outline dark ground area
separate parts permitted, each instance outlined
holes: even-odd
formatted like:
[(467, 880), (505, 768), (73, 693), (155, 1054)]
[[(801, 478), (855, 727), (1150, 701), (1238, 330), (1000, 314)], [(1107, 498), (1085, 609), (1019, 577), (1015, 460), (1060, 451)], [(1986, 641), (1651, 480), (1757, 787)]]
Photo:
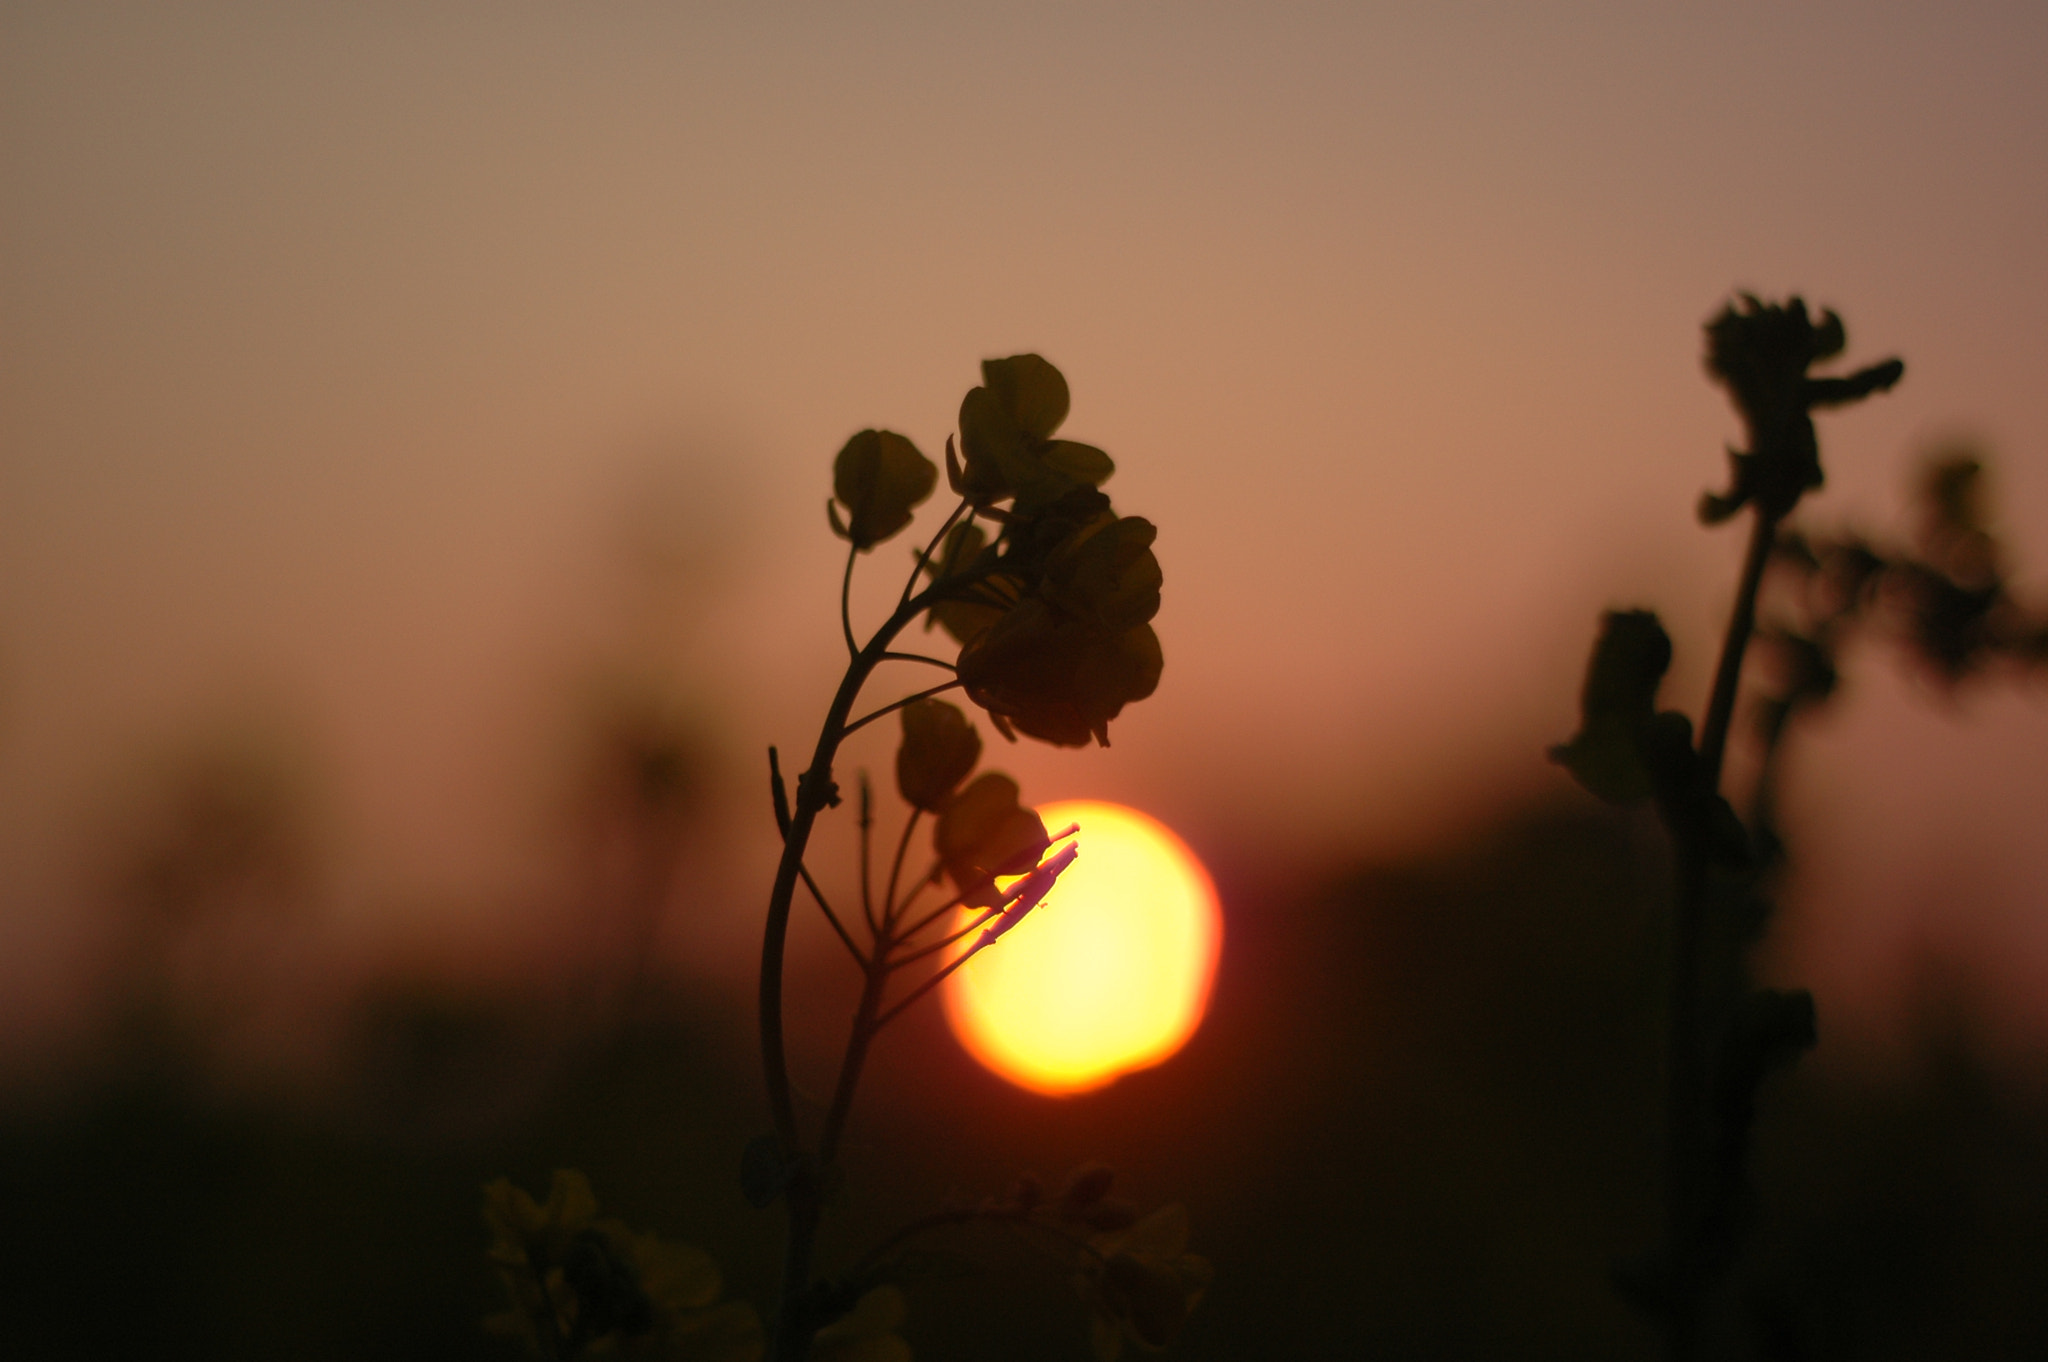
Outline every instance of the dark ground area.
[[(1222, 872), (1230, 936), (1207, 1024), (1181, 1057), (1089, 1097), (1053, 1102), (1012, 1090), (961, 1054), (930, 1007), (884, 1039), (856, 1116), (845, 1201), (825, 1251), (849, 1254), (945, 1199), (1001, 1191), (1021, 1172), (1054, 1178), (1087, 1159), (1110, 1163), (1138, 1202), (1185, 1201), (1216, 1280), (1175, 1353), (1182, 1358), (1652, 1358), (1656, 1339), (1611, 1290), (1612, 1266), (1655, 1238), (1660, 940), (1667, 877), (1656, 829), (1567, 804), (1520, 816), (1455, 852), (1357, 874), (1307, 903), (1245, 907)], [(735, 1295), (766, 1299), (777, 1226), (739, 1196), (739, 1148), (763, 1125), (746, 1018), (656, 986), (629, 1024), (575, 1025), (523, 998), (396, 993), (360, 1005), (348, 1083), (321, 1102), (222, 1097), (158, 1017), (66, 1098), (16, 1102), (0, 1120), (2, 1356), (28, 1358), (502, 1358), (516, 1355), (477, 1324), (502, 1302), (482, 1255), (481, 1184), (503, 1174), (538, 1193), (556, 1166), (584, 1168), (609, 1212), (714, 1253)], [(1727, 1358), (2048, 1357), (2048, 1114), (2037, 1098), (1996, 1085), (1972, 1059), (1966, 995), (1931, 998), (1921, 1060), (1892, 1081), (1853, 1080), (1821, 1050), (1765, 1087), (1752, 1247), (1719, 1306)], [(959, 1233), (910, 1290), (909, 1342), (925, 1360), (1086, 1358), (1084, 1312), (1060, 1273), (996, 1234)]]

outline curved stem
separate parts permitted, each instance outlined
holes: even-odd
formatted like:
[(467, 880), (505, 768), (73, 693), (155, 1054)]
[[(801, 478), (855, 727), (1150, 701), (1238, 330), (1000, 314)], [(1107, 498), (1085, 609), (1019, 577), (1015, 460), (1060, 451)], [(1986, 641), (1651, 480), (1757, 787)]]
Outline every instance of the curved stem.
[(917, 701), (960, 687), (963, 683), (956, 679), (924, 690), (902, 698), (878, 709), (847, 725), (843, 735), (848, 735), (876, 720)]
[[(913, 806), (907, 818), (893, 858), (884, 899), (883, 926), (885, 933), (892, 930), (900, 910), (908, 905), (908, 898), (902, 906), (897, 903), (896, 896), (902, 868), (908, 847), (923, 810)], [(878, 941), (876, 953), (878, 959), (886, 955), (888, 946), (893, 945), (893, 941)]]
[[(961, 905), (966, 889), (960, 889), (938, 906), (930, 910), (911, 927), (896, 937), (896, 945), (910, 942), (945, 913)], [(908, 908), (932, 881), (939, 869), (936, 864), (933, 870), (906, 898), (902, 908), (907, 912)]]
[(839, 919), (806, 867), (800, 867), (801, 878), (831, 926), (850, 952), (858, 965), (864, 969), (870, 964), (869, 959), (860, 949)]
[[(959, 955), (935, 972), (875, 1019), (874, 1029), (878, 1031), (889, 1022), (927, 995), (994, 941), (993, 937), (983, 936)], [(973, 925), (980, 928), (988, 919), (983, 918)]]
[[(778, 1143), (793, 1169), (806, 1168), (789, 1075), (783, 1016), (783, 976), (789, 921), (796, 883), (802, 876), (805, 849), (819, 813), (837, 798), (831, 774), (837, 751), (852, 727), (846, 722), (862, 688), (894, 637), (931, 604), (930, 589), (906, 599), (864, 648), (856, 651), (826, 713), (811, 762), (799, 778), (764, 924), (759, 991), (759, 1031), (764, 1079)], [(822, 1206), (822, 1191), (814, 1171), (793, 1176), (785, 1192), (788, 1220), (780, 1304), (773, 1326), (770, 1356), (780, 1362), (794, 1362), (807, 1352), (812, 1329), (804, 1313), (812, 1258)]]
[(886, 967), (893, 971), (901, 969), (939, 953), (989, 924), (991, 920), (1003, 911), (1003, 905), (984, 910), (965, 926), (958, 928), (936, 941), (930, 943), (906, 955), (889, 960)]
[(819, 1157), (821, 1165), (829, 1167), (833, 1162), (848, 1117), (869, 1046), (880, 1026), (877, 1017), (889, 971), (871, 966), (867, 973), (833, 1096), (820, 1140)]
[(873, 820), (871, 784), (864, 769), (859, 776), (859, 816), (860, 850), (859, 860), (860, 896), (864, 919), (869, 931), (871, 941), (880, 942), (880, 923), (875, 911), (871, 886), (871, 848)]
[(919, 554), (898, 603), (899, 609), (908, 602), (918, 583), (921, 575), (931, 563), (932, 555), (936, 552), (963, 512), (970, 509), (971, 503), (964, 496), (941, 525), (938, 531)]
[(950, 671), (957, 671), (956, 665), (940, 659), (921, 654), (896, 652), (884, 653), (882, 660), (914, 662), (938, 667)]
[(840, 610), (843, 635), (850, 657), (858, 658), (861, 652), (855, 641), (850, 619), (850, 580), (859, 550), (857, 546), (850, 546), (842, 581), (840, 597)]
[[(1703, 1175), (1706, 1152), (1706, 1069), (1700, 1033), (1703, 1012), (1701, 959), (1708, 904), (1710, 866), (1707, 851), (1693, 838), (1680, 847), (1677, 868), (1671, 1012), (1669, 1031), (1665, 1208), (1667, 1267), (1675, 1286), (1666, 1323), (1668, 1349), (1675, 1362), (1689, 1362), (1698, 1350), (1702, 1282), (1689, 1262), (1703, 1207)], [(1700, 753), (1702, 784), (1717, 795), (1746, 650), (1754, 631), (1757, 599), (1765, 569), (1776, 540), (1779, 518), (1757, 511), (1701, 732)]]
[(1707, 787), (1718, 791), (1720, 773), (1746, 649), (1754, 631), (1757, 597), (1775, 540), (1779, 519), (1757, 512), (1734, 607), (1724, 641), (1713, 688), (1703, 723), (1700, 751)]

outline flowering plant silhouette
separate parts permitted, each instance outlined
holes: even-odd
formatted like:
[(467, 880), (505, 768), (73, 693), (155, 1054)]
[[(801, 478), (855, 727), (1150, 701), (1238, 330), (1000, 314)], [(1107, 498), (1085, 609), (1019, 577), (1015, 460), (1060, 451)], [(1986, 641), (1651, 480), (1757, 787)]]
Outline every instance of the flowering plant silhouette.
[[(1143, 1219), (1107, 1198), (1107, 1170), (1087, 1170), (1054, 1202), (1025, 1192), (918, 1219), (847, 1271), (821, 1277), (814, 1262), (820, 1221), (841, 1178), (837, 1159), (869, 1049), (882, 1028), (1040, 907), (1078, 853), (1075, 826), (1050, 834), (1007, 774), (976, 770), (983, 744), (967, 712), (938, 696), (958, 689), (1012, 742), (1019, 733), (1060, 746), (1108, 745), (1110, 722), (1156, 688), (1164, 661), (1153, 627), (1162, 579), (1150, 521), (1117, 515), (1100, 487), (1115, 467), (1100, 448), (1054, 437), (1070, 409), (1066, 379), (1037, 354), (990, 360), (960, 406), (958, 447), (948, 438), (944, 468), (957, 503), (918, 553), (889, 616), (861, 643), (851, 613), (851, 580), (860, 558), (907, 529), (938, 483), (938, 468), (900, 433), (868, 429), (851, 436), (834, 459), (827, 522), (848, 547), (839, 604), (848, 661), (808, 760), (791, 785), (770, 748), (770, 795), (783, 844), (766, 911), (759, 982), (759, 1045), (773, 1129), (749, 1142), (741, 1158), (741, 1189), (755, 1206), (783, 1205), (786, 1219), (780, 1296), (766, 1323), (720, 1306), (718, 1342), (740, 1357), (888, 1362), (910, 1355), (897, 1331), (905, 1304), (894, 1282), (911, 1239), (948, 1225), (1003, 1225), (1056, 1252), (1094, 1313), (1097, 1356), (1112, 1360), (1127, 1342), (1154, 1348), (1169, 1342), (1208, 1281), (1207, 1264), (1186, 1250), (1186, 1213), (1168, 1206)], [(533, 1210), (530, 1198), (501, 1182), (488, 1193), (499, 1262), (524, 1334), (550, 1357), (570, 1357), (602, 1340), (655, 1338), (664, 1322), (640, 1240), (580, 1213)], [(789, 925), (800, 883), (863, 979), (830, 1102), (814, 1134), (798, 1120), (784, 1037), (784, 974)], [(832, 905), (804, 859), (817, 819), (843, 803), (834, 763), (847, 737), (894, 713), (901, 729), (894, 774), (907, 813), (883, 875), (871, 850), (876, 801), (865, 773), (858, 780), (859, 904)], [(891, 662), (937, 669), (948, 679), (855, 715), (875, 672)], [(899, 637), (920, 618), (958, 645), (954, 660), (898, 648)], [(911, 845), (923, 819), (933, 823), (930, 865), (906, 876)], [(683, 1308), (709, 1310), (717, 1288), (698, 1273)], [(582, 1207), (589, 1188), (573, 1173), (558, 1176), (557, 1191)]]
[(1713, 526), (1748, 508), (1754, 520), (1735, 602), (1697, 744), (1686, 715), (1656, 709), (1657, 691), (1672, 658), (1672, 645), (1656, 615), (1639, 609), (1608, 614), (1586, 675), (1580, 733), (1551, 752), (1588, 791), (1613, 804), (1653, 803), (1675, 846), (1677, 876), (1668, 1039), (1663, 1243), (1652, 1256), (1623, 1269), (1623, 1289), (1659, 1320), (1674, 1359), (1695, 1358), (1701, 1345), (1704, 1298), (1734, 1260), (1747, 1207), (1747, 1160), (1758, 1089), (1767, 1075), (1816, 1043), (1811, 993), (1756, 986), (1746, 956), (1769, 916), (1768, 883), (1775, 843), (1754, 820), (1747, 826), (1721, 791), (1723, 760), (1766, 567), (1779, 552), (1781, 522), (1824, 479), (1811, 411), (1855, 402), (1896, 384), (1904, 365), (1894, 358), (1840, 378), (1813, 376), (1810, 367), (1843, 351), (1846, 330), (1831, 310), (1815, 322), (1798, 296), (1778, 305), (1744, 294), (1707, 324), (1706, 368), (1730, 393), (1750, 437), (1748, 450), (1729, 450), (1734, 475), (1728, 492), (1703, 496), (1699, 518)]

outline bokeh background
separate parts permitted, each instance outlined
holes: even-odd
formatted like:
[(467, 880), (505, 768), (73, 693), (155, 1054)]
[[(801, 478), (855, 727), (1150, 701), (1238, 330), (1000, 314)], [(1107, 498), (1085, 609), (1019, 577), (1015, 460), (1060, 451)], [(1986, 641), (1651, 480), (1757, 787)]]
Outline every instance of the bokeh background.
[[(1679, 641), (1666, 701), (1698, 712), (1740, 545), (1691, 518), (1740, 428), (1699, 367), (1700, 325), (1737, 288), (1840, 308), (1855, 364), (1903, 354), (1902, 386), (1821, 426), (1830, 481), (1811, 523), (1902, 533), (1913, 470), (1933, 447), (1985, 450), (2020, 594), (2048, 598), (2048, 179), (2048, 14), (2032, 4), (1609, 6), (0, 5), (0, 1103), (11, 1331), (38, 1356), (488, 1355), (478, 1184), (579, 1163), (627, 1217), (714, 1248), (741, 1294), (766, 1294), (773, 1227), (738, 1201), (737, 1147), (761, 1122), (750, 1044), (753, 951), (773, 850), (762, 749), (805, 749), (839, 668), (828, 459), (855, 428), (897, 428), (936, 457), (981, 357), (1038, 350), (1072, 381), (1070, 433), (1113, 453), (1117, 508), (1159, 524), (1166, 677), (1099, 751), (995, 751), (1032, 798), (1117, 798), (1161, 817), (1209, 859), (1230, 916), (1212, 1022), (1178, 1061), (1092, 1097), (1049, 1103), (982, 1076), (927, 1015), (888, 1041), (867, 1093), (847, 1241), (942, 1200), (1107, 1157), (1147, 1200), (1183, 1199), (1220, 1273), (1184, 1355), (1646, 1356), (1651, 1336), (1610, 1297), (1608, 1267), (1650, 1239), (1662, 854), (1654, 827), (1597, 813), (1542, 755), (1568, 731), (1599, 610), (1652, 605)], [(1823, 1046), (1768, 1099), (1758, 1251), (1736, 1294), (1782, 1357), (2038, 1349), (2048, 1266), (2048, 714), (2038, 676), (1947, 688), (1875, 645), (1853, 654), (1842, 700), (1796, 739), (1786, 796), (1793, 869), (1762, 967), (1818, 994)], [(1077, 1356), (1084, 1333), (1062, 1282), (1015, 1269), (919, 1286), (910, 1340), (928, 1357)], [(796, 961), (820, 1012), (799, 1021), (799, 1061), (823, 1084), (841, 980), (822, 929)], [(903, 555), (891, 544), (869, 562), (855, 604), (884, 609)]]

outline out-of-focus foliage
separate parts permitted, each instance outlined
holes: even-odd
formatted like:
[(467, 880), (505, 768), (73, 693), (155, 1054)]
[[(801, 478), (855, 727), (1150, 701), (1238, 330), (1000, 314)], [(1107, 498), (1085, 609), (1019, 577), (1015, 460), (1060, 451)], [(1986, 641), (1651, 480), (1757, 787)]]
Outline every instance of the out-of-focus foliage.
[(1755, 622), (1758, 595), (1785, 516), (1824, 479), (1811, 411), (1857, 401), (1898, 382), (1904, 365), (1894, 358), (1842, 378), (1810, 376), (1810, 367), (1843, 352), (1846, 328), (1832, 310), (1815, 322), (1799, 297), (1771, 304), (1745, 293), (1706, 324), (1706, 369), (1727, 389), (1747, 428), (1749, 450), (1729, 450), (1734, 476), (1728, 493), (1703, 497), (1699, 517), (1713, 525), (1751, 506), (1757, 519), (1697, 747), (1686, 716), (1655, 710), (1656, 693), (1673, 651), (1655, 615), (1640, 611), (1609, 613), (1587, 671), (1579, 734), (1551, 752), (1592, 794), (1614, 805), (1652, 800), (1678, 852), (1668, 1047), (1664, 1235), (1658, 1251), (1621, 1269), (1620, 1284), (1661, 1325), (1674, 1358), (1697, 1356), (1706, 1295), (1730, 1272), (1750, 1216), (1750, 1156), (1758, 1090), (1766, 1075), (1814, 1045), (1817, 1037), (1811, 994), (1757, 987), (1747, 958), (1771, 913), (1767, 882), (1780, 845), (1770, 820), (1771, 753), (1793, 708), (1830, 694), (1836, 682), (1832, 659), (1819, 641), (1785, 632), (1793, 686), (1767, 729), (1763, 788), (1747, 827), (1720, 790), (1722, 761)]
[(1567, 767), (1584, 788), (1607, 803), (1626, 806), (1647, 800), (1659, 785), (1655, 772), (1676, 762), (1676, 747), (1691, 751), (1691, 723), (1683, 714), (1655, 711), (1655, 696), (1673, 655), (1669, 638), (1653, 612), (1611, 611), (1604, 620), (1582, 691), (1581, 731), (1567, 743), (1551, 748), (1550, 757)]
[(1671, 660), (1671, 643), (1656, 615), (1646, 611), (1616, 611), (1606, 615), (1582, 692), (1582, 729), (1570, 742), (1551, 748), (1551, 758), (1567, 767), (1583, 787), (1607, 803), (1626, 806), (1654, 797), (1662, 820), (1681, 844), (1698, 848), (1706, 858), (1739, 867), (1747, 861), (1746, 836), (1732, 810), (1708, 782), (1693, 744), (1690, 720), (1680, 712), (1655, 710), (1656, 693)]
[(2048, 612), (2020, 600), (2011, 589), (2007, 551), (1993, 529), (1987, 476), (1977, 451), (1953, 447), (1935, 451), (1927, 460), (1916, 487), (1915, 525), (1908, 544), (1894, 544), (1860, 531), (1816, 533), (1789, 527), (1775, 545), (1774, 617), (1761, 635), (1776, 672), (1757, 708), (1757, 720), (1767, 751), (1774, 754), (1786, 725), (1795, 716), (1827, 703), (1841, 685), (1837, 658), (1859, 631), (1902, 646), (1925, 674), (1941, 687), (1954, 687), (2002, 666), (2030, 671), (2048, 662)]
[(1149, 1352), (1163, 1349), (1174, 1342), (1214, 1275), (1207, 1260), (1188, 1251), (1189, 1223), (1186, 1207), (1174, 1202), (1141, 1217), (1127, 1202), (1111, 1198), (1112, 1170), (1095, 1164), (1076, 1171), (1059, 1197), (1028, 1207), (1028, 1213), (1041, 1222), (1085, 1235), (1075, 1258), (1075, 1287), (1090, 1310), (1090, 1342), (1098, 1362), (1116, 1362), (1128, 1343)]
[(848, 1312), (816, 1333), (810, 1353), (812, 1362), (911, 1362), (911, 1349), (898, 1333), (907, 1316), (907, 1305), (899, 1288), (885, 1282), (864, 1292)]
[(565, 1360), (591, 1352), (695, 1362), (755, 1362), (762, 1352), (762, 1330), (752, 1307), (740, 1302), (718, 1303), (723, 1281), (708, 1253), (635, 1232), (616, 1219), (601, 1218), (587, 1178), (577, 1170), (557, 1170), (544, 1205), (502, 1178), (485, 1187), (484, 1219), (493, 1236), (488, 1253), (511, 1299), (511, 1308), (485, 1321), (490, 1331), (523, 1339), (545, 1359)]
[(1840, 354), (1846, 345), (1845, 328), (1833, 310), (1825, 311), (1817, 324), (1809, 317), (1804, 300), (1795, 296), (1778, 305), (1744, 293), (1708, 324), (1707, 370), (1727, 387), (1745, 422), (1750, 446), (1747, 451), (1728, 450), (1734, 477), (1728, 493), (1703, 497), (1699, 516), (1708, 523), (1722, 522), (1753, 501), (1761, 513), (1775, 520), (1789, 513), (1803, 494), (1822, 485), (1824, 476), (1811, 417), (1813, 408), (1848, 404), (1893, 386), (1903, 374), (1903, 362), (1893, 358), (1843, 377), (1813, 377), (1806, 372), (1813, 364)]

